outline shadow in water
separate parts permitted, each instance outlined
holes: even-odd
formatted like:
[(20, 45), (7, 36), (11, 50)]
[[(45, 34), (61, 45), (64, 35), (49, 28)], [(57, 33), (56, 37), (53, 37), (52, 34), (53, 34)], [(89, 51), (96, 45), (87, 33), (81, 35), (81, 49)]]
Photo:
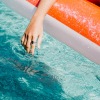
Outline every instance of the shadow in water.
[[(20, 70), (21, 71), (16, 72), (10, 71), (11, 74), (9, 74), (9, 73), (2, 76), (1, 74), (0, 79), (0, 92), (1, 90), (3, 94), (7, 93), (12, 97), (17, 98), (19, 97), (23, 99), (24, 100), (45, 100), (43, 99), (50, 100), (67, 100), (61, 95), (65, 93), (64, 92), (62, 88), (60, 83), (59, 82), (54, 76), (49, 73), (51, 69), (49, 66), (44, 63), (37, 60), (33, 61), (32, 60), (31, 66), (25, 66), (21, 65), (21, 63), (11, 58), (2, 58), (8, 61), (13, 64), (16, 68)], [(23, 74), (21, 73), (24, 72)], [(68, 97), (69, 99), (69, 96)]]

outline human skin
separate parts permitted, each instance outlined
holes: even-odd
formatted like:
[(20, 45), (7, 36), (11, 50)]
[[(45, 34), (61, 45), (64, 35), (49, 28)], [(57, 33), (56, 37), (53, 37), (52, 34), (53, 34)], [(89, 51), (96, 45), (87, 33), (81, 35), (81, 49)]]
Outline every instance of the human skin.
[(22, 36), (21, 42), (25, 49), (28, 53), (34, 54), (36, 43), (33, 43), (32, 45), (31, 41), (32, 41), (36, 42), (37, 40), (37, 45), (39, 49), (42, 41), (43, 33), (43, 23), (45, 16), (51, 7), (55, 2), (57, 0), (41, 0), (35, 13), (31, 19), (29, 24), (24, 33), (23, 38)]

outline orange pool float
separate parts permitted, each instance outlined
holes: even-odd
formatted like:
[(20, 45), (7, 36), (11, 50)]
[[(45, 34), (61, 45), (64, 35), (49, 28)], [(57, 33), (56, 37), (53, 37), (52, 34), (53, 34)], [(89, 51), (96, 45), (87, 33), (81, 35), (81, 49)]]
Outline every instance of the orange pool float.
[[(50, 15), (58, 20), (71, 28), (76, 31), (80, 34), (87, 38), (93, 42), (100, 46), (100, 7), (89, 2), (90, 1), (94, 3), (98, 3), (96, 1), (98, 0), (92, 0), (86, 1), (88, 0), (57, 0), (57, 1), (52, 7), (48, 13)], [(27, 0), (31, 3), (36, 6), (38, 6), (38, 4), (39, 0)]]

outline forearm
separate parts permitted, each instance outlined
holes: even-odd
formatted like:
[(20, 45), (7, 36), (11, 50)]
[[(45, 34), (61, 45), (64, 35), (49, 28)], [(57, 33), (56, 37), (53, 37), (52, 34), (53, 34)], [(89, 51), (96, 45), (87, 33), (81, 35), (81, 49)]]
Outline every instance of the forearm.
[(35, 13), (32, 18), (35, 17), (41, 20), (43, 20), (45, 16), (51, 7), (55, 2), (57, 0), (41, 0)]

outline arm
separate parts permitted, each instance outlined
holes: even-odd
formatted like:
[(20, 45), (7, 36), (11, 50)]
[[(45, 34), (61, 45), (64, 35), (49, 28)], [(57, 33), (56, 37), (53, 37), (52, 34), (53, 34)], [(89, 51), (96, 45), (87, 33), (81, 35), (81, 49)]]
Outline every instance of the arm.
[(53, 4), (56, 0), (41, 0), (37, 9), (33, 17), (38, 17), (44, 19), (45, 16)]
[(24, 33), (24, 34), (21, 41), (22, 43), (22, 44), (28, 53), (30, 53), (34, 54), (34, 52), (36, 44), (35, 43), (33, 44), (30, 42), (32, 41), (36, 42), (38, 38), (37, 46), (38, 44), (38, 48), (40, 48), (40, 45), (42, 41), (43, 31), (43, 21), (46, 14), (49, 10), (56, 0), (41, 0), (35, 13), (30, 21), (30, 22), (25, 32)]

